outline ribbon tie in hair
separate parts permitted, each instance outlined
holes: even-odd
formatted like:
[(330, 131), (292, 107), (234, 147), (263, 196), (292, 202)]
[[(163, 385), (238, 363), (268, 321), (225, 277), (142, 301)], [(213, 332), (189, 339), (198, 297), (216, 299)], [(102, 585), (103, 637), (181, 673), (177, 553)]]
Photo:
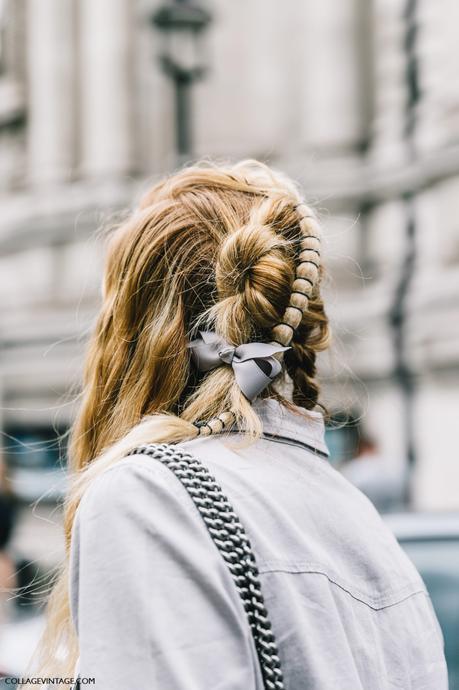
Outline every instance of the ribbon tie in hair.
[(220, 366), (224, 363), (231, 365), (237, 382), (242, 392), (249, 401), (253, 401), (262, 390), (269, 385), (274, 378), (281, 372), (282, 364), (272, 355), (292, 348), (272, 344), (256, 342), (233, 346), (228, 343), (213, 331), (198, 331), (198, 338), (192, 341), (187, 345), (191, 350), (192, 357), (198, 369), (205, 372)]

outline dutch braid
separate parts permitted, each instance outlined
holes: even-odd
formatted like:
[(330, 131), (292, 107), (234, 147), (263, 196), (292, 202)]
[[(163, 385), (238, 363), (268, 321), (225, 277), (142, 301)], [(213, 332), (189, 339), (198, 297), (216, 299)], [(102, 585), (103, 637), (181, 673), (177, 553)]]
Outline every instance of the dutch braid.
[[(320, 227), (314, 212), (302, 202), (296, 206), (300, 218), (299, 225), (301, 233), (300, 246), (296, 268), (296, 276), (293, 284), (289, 303), (281, 323), (274, 327), (275, 341), (282, 345), (289, 345), (293, 348), (284, 354), (287, 371), (293, 382), (293, 402), (307, 409), (313, 409), (318, 402), (319, 388), (316, 378), (316, 352), (328, 347), (328, 323), (322, 303), (315, 303), (314, 298), (321, 275)], [(314, 314), (314, 319), (307, 319), (308, 312)]]
[(280, 322), (271, 330), (274, 337), (272, 342), (285, 346), (289, 346), (296, 330), (300, 324), (308, 308), (309, 302), (319, 278), (320, 260), (320, 252), (319, 225), (312, 212), (303, 202), (296, 206), (299, 217), (300, 239), (300, 250), (298, 254), (295, 272), (295, 279), (292, 286), (289, 303)]

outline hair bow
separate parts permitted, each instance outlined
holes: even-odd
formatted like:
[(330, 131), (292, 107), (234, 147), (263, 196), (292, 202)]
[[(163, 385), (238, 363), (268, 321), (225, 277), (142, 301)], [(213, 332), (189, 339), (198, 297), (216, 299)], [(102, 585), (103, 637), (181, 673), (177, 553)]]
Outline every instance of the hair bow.
[(262, 390), (269, 385), (274, 378), (281, 372), (282, 364), (272, 355), (292, 348), (279, 345), (257, 342), (233, 346), (226, 342), (224, 338), (212, 331), (198, 331), (198, 337), (187, 345), (191, 350), (192, 357), (198, 369), (202, 371), (209, 371), (223, 364), (228, 364), (232, 366), (236, 380), (243, 393), (248, 400), (253, 401)]

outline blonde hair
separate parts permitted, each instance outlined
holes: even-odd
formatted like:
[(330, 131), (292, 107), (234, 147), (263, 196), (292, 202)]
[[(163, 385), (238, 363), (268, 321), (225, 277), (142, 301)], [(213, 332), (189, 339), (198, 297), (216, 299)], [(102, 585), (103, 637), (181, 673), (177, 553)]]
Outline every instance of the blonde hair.
[(304, 204), (294, 184), (288, 178), (253, 160), (226, 167), (203, 164), (183, 169), (152, 187), (128, 221), (110, 236), (103, 287), (103, 302), (86, 358), (83, 404), (73, 427), (69, 455), (72, 482), (65, 508), (65, 527), (67, 558), (48, 603), (47, 626), (37, 653), (41, 675), (71, 674), (78, 655), (78, 644), (70, 617), (68, 589), (68, 560), (73, 522), (81, 497), (94, 478), (142, 442), (181, 442), (203, 434), (218, 433), (231, 424), (242, 424), (251, 440), (259, 437), (262, 429), (260, 419), (235, 382), (231, 367), (225, 365), (203, 374), (190, 365), (190, 353), (186, 346), (191, 332), (199, 325), (213, 329), (233, 345), (256, 340), (292, 346), (281, 355), (293, 388), (291, 401), (278, 390), (282, 377), (264, 390), (260, 397), (275, 397), (288, 406), (295, 404), (310, 410), (317, 405), (319, 390), (315, 375), (315, 354), (328, 346), (328, 322), (320, 295), (320, 227), (313, 211)]

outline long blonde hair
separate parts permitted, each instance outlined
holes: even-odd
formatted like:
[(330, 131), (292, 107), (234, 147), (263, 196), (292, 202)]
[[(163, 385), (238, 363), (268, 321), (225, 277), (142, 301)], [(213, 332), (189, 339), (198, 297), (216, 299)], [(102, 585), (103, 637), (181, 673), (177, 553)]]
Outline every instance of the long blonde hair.
[[(67, 557), (48, 604), (46, 629), (35, 657), (42, 675), (70, 675), (78, 655), (78, 644), (70, 616), (68, 585), (68, 560), (73, 522), (81, 497), (94, 478), (141, 442), (182, 442), (204, 433), (219, 432), (229, 419), (242, 424), (251, 438), (256, 439), (261, 431), (261, 421), (236, 384), (231, 367), (221, 366), (205, 374), (194, 371), (186, 344), (196, 325), (210, 327), (234, 345), (255, 340), (292, 345), (284, 354), (284, 379), (287, 373), (294, 391), (290, 401), (278, 389), (279, 379), (264, 390), (261, 397), (275, 397), (288, 406), (293, 403), (310, 410), (317, 405), (319, 390), (315, 375), (315, 354), (328, 346), (328, 323), (319, 291), (321, 269), (318, 219), (304, 203), (290, 179), (253, 160), (231, 166), (199, 165), (183, 169), (153, 187), (126, 223), (114, 231), (109, 241), (103, 288), (103, 303), (88, 350), (84, 378), (84, 398), (72, 431), (69, 458), (72, 482), (65, 506), (65, 529)], [(204, 419), (206, 426), (194, 424)]]

